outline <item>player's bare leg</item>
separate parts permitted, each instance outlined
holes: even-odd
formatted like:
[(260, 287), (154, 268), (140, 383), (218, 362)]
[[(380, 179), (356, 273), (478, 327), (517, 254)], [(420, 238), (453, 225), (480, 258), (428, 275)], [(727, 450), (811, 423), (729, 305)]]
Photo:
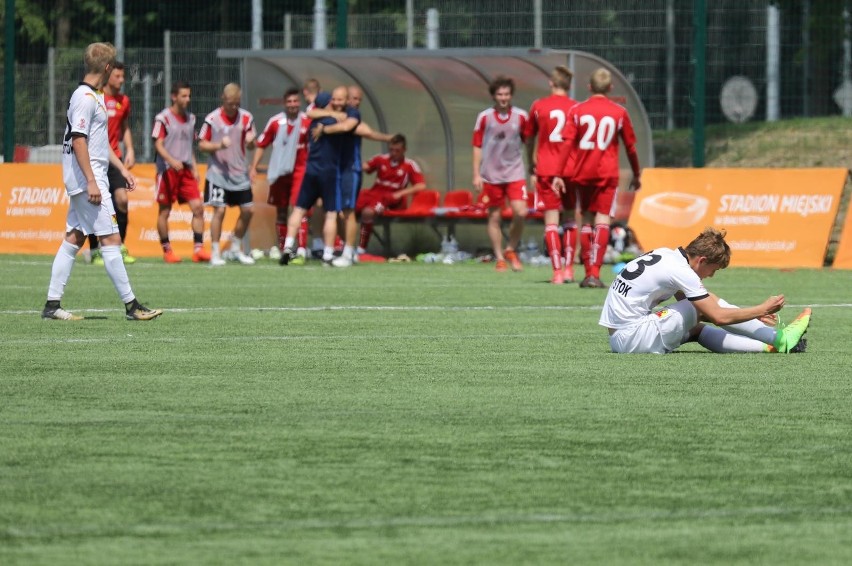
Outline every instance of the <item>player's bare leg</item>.
[(521, 271), (523, 267), (518, 256), (516, 251), (519, 245), (523, 232), (527, 214), (528, 208), (526, 200), (511, 200), (510, 205), (513, 214), (509, 230), (509, 241), (505, 253), (505, 258), (510, 264), (513, 271)]
[(205, 222), (204, 217), (204, 208), (201, 199), (193, 199), (188, 202), (192, 215), (191, 226), (193, 233), (194, 246), (192, 258), (194, 262), (206, 262), (211, 260), (211, 255), (204, 250), (203, 245), (203, 235)]
[(220, 252), (220, 241), (223, 221), (225, 214), (225, 207), (214, 207), (210, 224), (210, 228), (212, 252), (212, 256), (210, 262), (211, 266), (220, 266), (225, 264), (225, 259)]
[(181, 258), (177, 256), (173, 250), (170, 243), (168, 222), (171, 210), (171, 205), (159, 204), (157, 223), (157, 229), (164, 256), (165, 263), (177, 263), (181, 262)]
[(495, 266), (496, 271), (503, 272), (508, 269), (503, 252), (502, 243), (503, 237), (501, 229), (502, 217), (500, 208), (494, 207), (488, 209), (487, 233), (492, 246), (496, 263)]
[(358, 224), (356, 216), (353, 209), (345, 209), (341, 214), (343, 223), (344, 239), (344, 248), (341, 256), (333, 260), (332, 264), (336, 267), (348, 267), (352, 265), (355, 260), (354, 256), (356, 240), (358, 236)]
[(244, 265), (253, 265), (255, 262), (251, 256), (244, 253), (243, 246), (243, 239), (247, 232), (249, 224), (253, 215), (253, 209), (249, 206), (240, 206), (240, 214), (236, 221), (234, 230), (232, 234), (230, 250), (232, 254), (232, 257)]
[(334, 244), (338, 234), (338, 213), (333, 211), (329, 212), (325, 212), (325, 220), (323, 226), (323, 234), (324, 246), (322, 259), (324, 266), (330, 266), (333, 260)]

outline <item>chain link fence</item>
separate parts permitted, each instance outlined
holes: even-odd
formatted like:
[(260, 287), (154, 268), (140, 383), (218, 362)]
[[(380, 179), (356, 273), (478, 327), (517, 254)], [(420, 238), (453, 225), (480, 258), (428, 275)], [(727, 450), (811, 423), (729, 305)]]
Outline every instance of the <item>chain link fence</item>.
[[(434, 40), (440, 48), (543, 47), (586, 51), (610, 61), (628, 77), (644, 103), (654, 129), (689, 128), (693, 119), (694, 28), (692, 3), (669, 0), (608, 0), (581, 3), (552, 0), (413, 0), (410, 18), (403, 1), (353, 2), (346, 23), (346, 49), (423, 49)], [(851, 114), (849, 0), (795, 1), (717, 0), (707, 6), (706, 122), (715, 124), (727, 120), (719, 99), (727, 83), (726, 97), (736, 119), (765, 120), (770, 77), (777, 72), (779, 117), (783, 118)], [(127, 81), (125, 89), (133, 104), (131, 126), (139, 158), (152, 157), (146, 150), (152, 117), (168, 103), (168, 80), (186, 80), (193, 88), (192, 110), (201, 117), (218, 106), (221, 89), (227, 82), (240, 80), (238, 61), (216, 57), (218, 48), (247, 49), (252, 47), (251, 23), (239, 18), (245, 30), (149, 31), (143, 42), (163, 47), (138, 47), (128, 43), (124, 53)], [(77, 48), (47, 49), (45, 61), (15, 65), (15, 145), (37, 147), (61, 142), (66, 101), (82, 75), (82, 41)], [(265, 18), (261, 42), (266, 49), (311, 49), (315, 42), (315, 18), (304, 12)], [(337, 18), (331, 9), (323, 21), (327, 48), (336, 50)], [(437, 14), (437, 30), (430, 36), (428, 10)], [(771, 47), (777, 35), (778, 66), (767, 65), (774, 57)], [(777, 28), (770, 25), (771, 8), (779, 16)], [(373, 13), (357, 13), (357, 7), (366, 5)], [(6, 86), (0, 83), (0, 98), (6, 95)], [(541, 19), (536, 18), (535, 6), (540, 5)], [(248, 1), (241, 8), (251, 10)]]

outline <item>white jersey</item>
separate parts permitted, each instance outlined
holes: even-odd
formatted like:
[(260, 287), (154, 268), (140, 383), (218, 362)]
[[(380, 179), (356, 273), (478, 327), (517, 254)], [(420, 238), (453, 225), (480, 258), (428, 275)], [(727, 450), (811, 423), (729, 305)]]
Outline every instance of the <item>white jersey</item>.
[(501, 114), (494, 108), (490, 108), (480, 113), (477, 117), (473, 137), (473, 145), (482, 149), (482, 157), (480, 168), (480, 175), (484, 181), (493, 184), (507, 183), (524, 180), (526, 176), (522, 156), (524, 141), (523, 137), (529, 117), (526, 111), (511, 106), (507, 114)]
[(81, 83), (72, 95), (68, 107), (62, 159), (63, 179), (69, 197), (87, 190), (87, 180), (72, 149), (72, 140), (75, 133), (86, 137), (90, 164), (96, 181), (102, 195), (109, 195), (109, 184), (107, 175), (110, 148), (107, 129), (108, 115), (102, 91), (98, 91), (86, 83)]
[(599, 321), (600, 326), (615, 329), (624, 328), (642, 321), (656, 306), (672, 297), (676, 292), (681, 291), (689, 301), (704, 299), (709, 295), (700, 278), (689, 265), (686, 253), (683, 249), (658, 248), (629, 262), (611, 284)]

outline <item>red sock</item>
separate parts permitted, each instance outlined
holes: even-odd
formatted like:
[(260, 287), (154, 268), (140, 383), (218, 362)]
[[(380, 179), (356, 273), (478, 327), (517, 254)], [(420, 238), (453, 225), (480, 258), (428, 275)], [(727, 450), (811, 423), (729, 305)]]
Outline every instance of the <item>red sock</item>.
[(592, 242), (592, 227), (588, 224), (584, 224), (581, 229), (579, 238), (581, 253), (581, 259), (587, 276), (591, 275), (590, 259)]
[(557, 224), (547, 224), (545, 227), (544, 236), (546, 248), (548, 256), (551, 260), (553, 271), (556, 272), (562, 270), (561, 249), (560, 239), (559, 237)]
[(286, 238), (287, 232), (287, 224), (285, 223), (276, 222), (276, 230), (278, 238), (278, 246), (280, 250), (283, 250), (285, 246), (284, 242)]
[(592, 270), (592, 275), (599, 278), (600, 276), (600, 269), (603, 263), (603, 259), (609, 242), (610, 228), (609, 224), (596, 224), (594, 228), (593, 241), (591, 251), (590, 263)]
[(563, 224), (563, 249), (565, 265), (569, 266), (573, 265), (577, 244), (578, 236), (576, 222), (570, 221)]
[(338, 235), (336, 235), (335, 238), (334, 243), (334, 247), (335, 251), (340, 251), (342, 250), (344, 246), (344, 242), (342, 238)]
[(309, 229), (309, 221), (307, 216), (302, 218), (297, 234), (297, 243), (298, 247), (303, 248), (307, 248), (307, 244)]
[(374, 223), (371, 221), (362, 221), (361, 225), (360, 234), (360, 238), (359, 247), (366, 250), (374, 228)]

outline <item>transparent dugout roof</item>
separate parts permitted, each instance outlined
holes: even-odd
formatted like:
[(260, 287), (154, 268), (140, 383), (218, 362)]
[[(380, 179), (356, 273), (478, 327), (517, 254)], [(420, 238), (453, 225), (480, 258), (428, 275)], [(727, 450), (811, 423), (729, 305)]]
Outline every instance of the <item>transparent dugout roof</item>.
[[(596, 68), (605, 67), (613, 73), (613, 98), (627, 107), (637, 135), (637, 149), (642, 167), (653, 167), (654, 161), (650, 124), (639, 97), (625, 77), (610, 63), (592, 54), (576, 51), (507, 49), (489, 50), (445, 50), (326, 50), (219, 50), (219, 57), (242, 59), (243, 106), (254, 114), (258, 128), (262, 128), (270, 117), (283, 109), (283, 93), (289, 88), (299, 88), (308, 78), (317, 78), (325, 91), (331, 91), (335, 86), (357, 84), (365, 91), (361, 107), (362, 119), (374, 129), (390, 133), (403, 133), (408, 139), (408, 155), (421, 165), (429, 187), (443, 191), (459, 188), (472, 188), (472, 132), (477, 114), (492, 105), (487, 85), (499, 73), (511, 77), (517, 82), (513, 104), (528, 111), (534, 100), (548, 94), (548, 74), (556, 65), (565, 65), (574, 72), (571, 96), (579, 101), (587, 99), (589, 77)], [(361, 156), (366, 160), (385, 149), (380, 144), (365, 139)], [(630, 167), (621, 151), (622, 185), (630, 181)]]

